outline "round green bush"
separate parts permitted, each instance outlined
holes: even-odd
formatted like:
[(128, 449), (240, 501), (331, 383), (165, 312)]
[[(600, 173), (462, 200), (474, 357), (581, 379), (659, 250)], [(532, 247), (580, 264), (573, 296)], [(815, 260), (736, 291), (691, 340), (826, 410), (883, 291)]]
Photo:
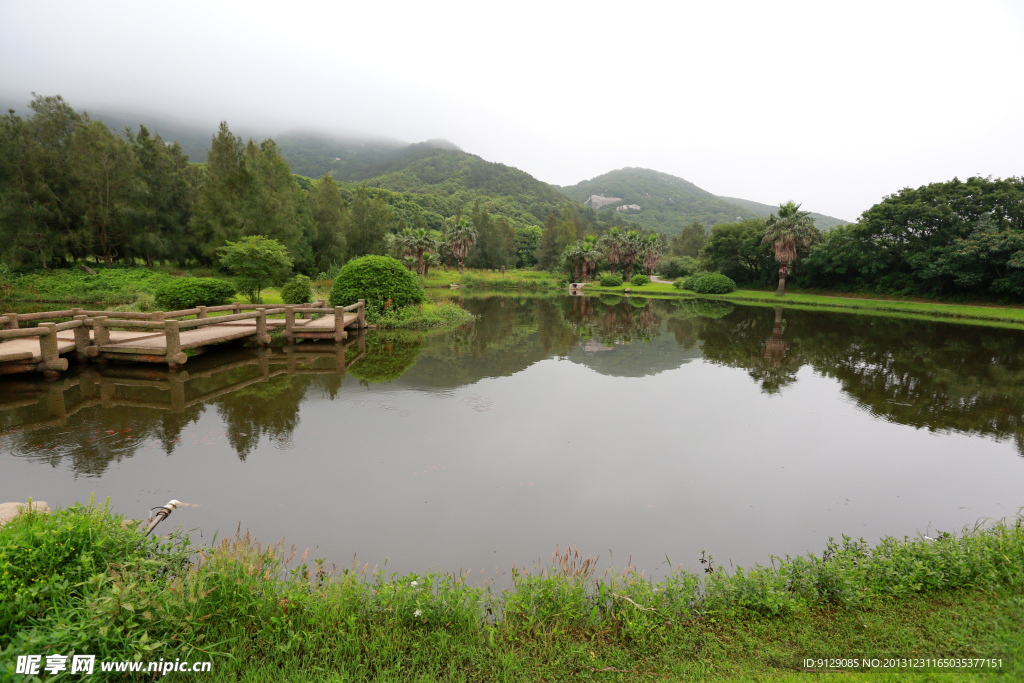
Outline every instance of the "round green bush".
[(392, 307), (403, 307), (408, 305), (421, 303), (424, 299), (424, 289), (415, 275), (407, 270), (397, 259), (384, 256), (368, 255), (348, 262), (339, 272), (332, 285), (330, 296), (330, 306), (347, 306), (355, 303), (360, 299), (365, 299), (367, 312), (377, 316), (384, 311), (389, 300)]
[(236, 292), (235, 286), (231, 283), (213, 278), (180, 277), (160, 286), (155, 293), (155, 303), (158, 308), (164, 310), (179, 310), (193, 308), (200, 305), (211, 306), (216, 306), (230, 303)]
[(674, 288), (679, 289), (683, 289), (685, 282), (687, 278), (680, 277), (674, 280), (672, 284)]
[(604, 287), (615, 287), (623, 285), (623, 280), (621, 276), (613, 274), (606, 274), (601, 277), (600, 285)]
[(630, 283), (633, 286), (641, 286), (649, 284), (650, 282), (649, 278), (645, 275), (641, 273), (637, 273), (631, 278)]
[(682, 283), (682, 287), (697, 293), (714, 294), (722, 294), (734, 291), (736, 287), (736, 283), (730, 278), (719, 273), (701, 273), (685, 278)]
[(310, 279), (304, 275), (298, 274), (286, 282), (281, 288), (280, 294), (285, 304), (300, 304), (310, 302), (312, 297), (312, 289)]

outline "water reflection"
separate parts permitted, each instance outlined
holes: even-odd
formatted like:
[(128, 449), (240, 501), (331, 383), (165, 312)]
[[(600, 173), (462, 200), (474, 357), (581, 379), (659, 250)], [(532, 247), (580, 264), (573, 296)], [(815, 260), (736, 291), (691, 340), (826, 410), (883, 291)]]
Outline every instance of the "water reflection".
[(1013, 440), (1024, 456), (1024, 332), (838, 313), (735, 306), (725, 302), (698, 300), (648, 300), (605, 295), (597, 297), (467, 299), (461, 303), (480, 318), (473, 324), (442, 334), (369, 333), (343, 346), (308, 344), (263, 350), (245, 349), (210, 354), (191, 360), (187, 371), (173, 372), (134, 367), (82, 368), (57, 382), (3, 380), (0, 384), (0, 446), (21, 457), (51, 464), (68, 462), (77, 475), (97, 476), (153, 439), (170, 455), (182, 444), (182, 431), (210, 407), (223, 419), (224, 431), (210, 438), (225, 439), (244, 461), (264, 438), (287, 445), (299, 425), (302, 403), (317, 395), (333, 400), (348, 375), (361, 386), (382, 385), (428, 392), (451, 390), (489, 378), (512, 376), (552, 356), (612, 377), (648, 377), (697, 361), (743, 369), (764, 393), (775, 395), (794, 384), (804, 366), (836, 381), (854, 404), (887, 422)]

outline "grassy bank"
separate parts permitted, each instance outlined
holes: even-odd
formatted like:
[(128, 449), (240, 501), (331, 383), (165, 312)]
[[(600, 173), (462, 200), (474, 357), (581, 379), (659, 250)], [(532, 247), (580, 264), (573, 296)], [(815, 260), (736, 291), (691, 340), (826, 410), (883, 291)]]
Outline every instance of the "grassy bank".
[(11, 288), (5, 302), (17, 303), (24, 302), (47, 302), (67, 304), (100, 304), (106, 306), (136, 306), (146, 310), (152, 310), (155, 293), (158, 288), (172, 279), (169, 274), (143, 268), (119, 269), (100, 269), (93, 275), (77, 270), (57, 270), (20, 275), (11, 279)]
[(455, 268), (450, 270), (436, 269), (422, 280), (426, 288), (450, 287), (455, 284), (461, 287), (499, 292), (517, 291), (545, 291), (560, 289), (559, 280), (549, 272), (529, 270), (509, 270), (504, 273), (494, 271), (466, 269), (461, 276)]
[[(885, 539), (873, 548), (847, 539), (830, 545), (821, 555), (777, 561), (771, 567), (725, 573), (709, 558), (702, 578), (680, 570), (655, 583), (631, 566), (596, 577), (593, 562), (567, 549), (554, 555), (550, 567), (513, 571), (514, 588), (499, 594), (465, 576), (432, 574), (384, 577), (360, 567), (337, 571), (281, 546), (262, 546), (244, 534), (195, 552), (184, 538), (164, 542), (141, 538), (104, 509), (76, 507), (45, 515), (25, 515), (0, 530), (0, 595), (0, 680), (12, 677), (16, 655), (29, 653), (96, 654), (98, 660), (213, 660), (213, 669), (201, 680), (454, 680), (458, 681), (806, 679), (804, 658), (909, 659), (970, 658), (998, 659), (1007, 681), (1024, 673), (1024, 596), (1024, 527), (1019, 519), (936, 539)], [(949, 671), (932, 665), (930, 680), (980, 680), (989, 669)], [(893, 672), (875, 671), (867, 679), (890, 680)], [(849, 665), (829, 678), (851, 680)]]
[(410, 306), (400, 309), (393, 309), (371, 321), (378, 329), (425, 329), (443, 327), (453, 327), (471, 322), (475, 319), (474, 315), (454, 303), (442, 300), (437, 302), (428, 302), (415, 306)]
[[(905, 314), (911, 317), (955, 319), (966, 322), (1010, 323), (1016, 325), (1024, 324), (1024, 306), (1017, 307), (980, 304), (952, 304), (916, 300), (886, 299), (870, 299), (852, 295), (832, 294), (809, 294), (790, 292), (779, 298), (775, 293), (756, 290), (740, 289), (728, 294), (714, 295), (699, 295), (691, 291), (677, 289), (672, 284), (653, 283), (643, 286), (630, 286), (631, 294), (650, 297), (698, 297), (763, 305), (806, 308), (823, 308), (848, 309), (866, 312)], [(592, 282), (585, 289), (587, 294), (622, 293), (623, 287), (604, 287)]]

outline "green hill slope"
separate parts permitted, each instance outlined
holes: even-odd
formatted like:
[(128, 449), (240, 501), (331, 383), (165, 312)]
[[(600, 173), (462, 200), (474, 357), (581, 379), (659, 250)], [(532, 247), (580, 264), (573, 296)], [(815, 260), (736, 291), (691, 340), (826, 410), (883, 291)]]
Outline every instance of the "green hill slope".
[[(778, 207), (742, 199), (717, 196), (683, 179), (653, 170), (640, 168), (623, 168), (571, 186), (558, 188), (567, 196), (602, 212), (615, 211), (646, 228), (669, 234), (678, 234), (685, 225), (697, 220), (707, 226), (738, 220), (771, 215)], [(851, 222), (812, 212), (816, 225), (826, 230), (841, 224)]]
[[(766, 217), (776, 212), (779, 207), (744, 199), (725, 197), (720, 198), (741, 207), (748, 209), (761, 216)], [(853, 221), (840, 219), (811, 211), (810, 215), (814, 219), (816, 227), (822, 230), (829, 230), (837, 226), (852, 223)]]
[[(756, 217), (756, 212), (736, 205), (712, 194), (683, 179), (653, 170), (631, 167), (610, 172), (572, 186), (560, 188), (564, 195), (601, 211), (617, 211), (629, 220), (635, 222), (648, 229), (671, 234), (678, 234), (685, 225), (697, 220), (708, 226), (720, 223)], [(603, 205), (609, 199), (615, 200)]]

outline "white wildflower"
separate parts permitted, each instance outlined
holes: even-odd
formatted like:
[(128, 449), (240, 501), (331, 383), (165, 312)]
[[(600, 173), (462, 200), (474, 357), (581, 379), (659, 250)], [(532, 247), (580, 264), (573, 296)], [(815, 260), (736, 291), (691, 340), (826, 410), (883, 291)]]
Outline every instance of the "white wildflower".
[(416, 609), (414, 612), (414, 617), (418, 617), (422, 616), (422, 612), (420, 609)]
[(411, 587), (415, 588), (418, 586), (418, 582), (416, 581), (412, 581), (411, 583)]

